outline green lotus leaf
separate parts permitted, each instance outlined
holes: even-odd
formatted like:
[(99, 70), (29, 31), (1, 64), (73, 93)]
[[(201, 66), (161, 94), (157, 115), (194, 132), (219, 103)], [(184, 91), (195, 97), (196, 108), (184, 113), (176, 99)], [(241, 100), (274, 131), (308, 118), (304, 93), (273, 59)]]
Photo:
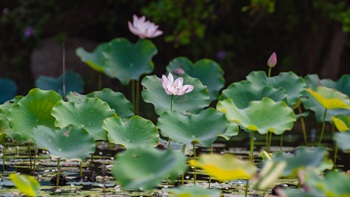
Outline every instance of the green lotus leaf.
[(0, 78), (0, 104), (4, 103), (4, 102), (9, 100), (15, 97), (16, 96), (17, 86), (15, 82), (14, 81), (7, 78)]
[(350, 130), (350, 116), (339, 115), (334, 117), (331, 117), (333, 122), (336, 127), (338, 131), (343, 132), (349, 130)]
[(145, 147), (139, 146), (141, 147), (133, 147), (128, 149), (123, 152), (116, 155), (114, 164), (112, 170), (113, 175), (120, 184), (121, 184), (122, 188), (131, 190), (148, 189), (154, 188), (166, 178), (169, 178), (169, 180), (175, 180), (180, 174), (184, 173), (187, 168), (186, 161), (186, 157), (181, 153), (170, 150), (166, 151), (162, 151), (154, 148)]
[(10, 131), (11, 130), (10, 128), (9, 121), (7, 117), (8, 117), (8, 112), (10, 108), (19, 102), (19, 100), (23, 98), (23, 96), (16, 96), (16, 97), (12, 99), (7, 101), (4, 103), (0, 105), (0, 133), (6, 133)]
[(336, 142), (336, 144), (339, 148), (345, 152), (349, 153), (350, 151), (350, 142), (349, 144), (350, 138), (350, 130), (346, 131), (345, 131), (341, 133), (335, 133), (333, 137)]
[(237, 107), (241, 109), (248, 107), (250, 102), (253, 101), (257, 101), (262, 100), (262, 98), (266, 97), (270, 98), (275, 101), (279, 101), (285, 99), (287, 95), (285, 94), (283, 89), (281, 88), (277, 89), (270, 87), (264, 87), (254, 86), (251, 82), (247, 81), (239, 81), (241, 82), (236, 82), (231, 84), (229, 87), (224, 90), (223, 91), (219, 98), (220, 101), (226, 99), (231, 98)]
[(220, 134), (218, 135), (226, 140), (228, 140), (233, 136), (234, 136), (238, 135), (239, 129), (238, 125), (234, 122), (229, 122), (224, 133), (222, 134)]
[(55, 125), (60, 128), (63, 128), (69, 125), (74, 125), (78, 127), (81, 127), (85, 129), (92, 135), (95, 140), (107, 140), (107, 132), (102, 128), (102, 124), (104, 119), (115, 116), (114, 110), (111, 109), (108, 104), (97, 98), (86, 98), (86, 100), (82, 103), (67, 102), (61, 101), (54, 106), (52, 110), (52, 116), (56, 117)]
[(55, 120), (51, 113), (52, 108), (57, 102), (62, 101), (62, 97), (57, 93), (51, 90), (49, 91), (42, 90), (35, 88), (31, 90), (30, 89), (29, 93), (10, 109), (8, 113), (8, 117), (10, 128), (12, 129), (16, 136), (15, 138), (21, 143), (28, 142), (32, 142), (32, 134), (33, 128), (39, 125), (43, 125), (47, 126), (51, 128), (55, 128), (54, 122)]
[[(295, 73), (291, 72), (283, 72), (279, 73), (279, 75), (271, 77), (267, 77), (265, 72), (261, 71), (255, 71), (253, 72), (252, 72), (246, 77), (248, 81), (252, 82), (254, 86), (260, 87), (261, 88), (266, 87), (270, 87), (278, 89), (281, 88), (285, 91), (286, 95), (287, 103), (289, 106), (293, 106), (298, 103), (299, 98), (303, 95), (302, 92), (306, 86), (304, 79), (296, 75)], [(273, 100), (278, 101), (278, 100), (273, 99)]]
[[(210, 102), (209, 95), (207, 87), (202, 84), (199, 79), (193, 78), (185, 74), (182, 76), (184, 80), (184, 84), (189, 84), (194, 86), (194, 90), (184, 95), (178, 96), (174, 96), (173, 100), (173, 110), (185, 113), (187, 111), (191, 113), (196, 113), (202, 110), (203, 108), (208, 106)], [(145, 102), (153, 104), (155, 108), (156, 113), (159, 115), (168, 110), (170, 110), (171, 95), (167, 95), (162, 85), (161, 79), (154, 75), (144, 77), (141, 83), (144, 87), (142, 91), (142, 96)]]
[(139, 116), (134, 116), (128, 120), (123, 122), (121, 118), (117, 117), (113, 117), (105, 119), (103, 124), (103, 128), (108, 131), (108, 138), (109, 142), (116, 144), (122, 145), (126, 148), (142, 145), (148, 146), (150, 147), (154, 147), (158, 145), (159, 137), (157, 129), (153, 123), (149, 120), (143, 118)]
[(307, 92), (319, 102), (324, 108), (329, 109), (335, 109), (339, 108), (346, 109), (350, 109), (350, 100), (348, 96), (334, 89), (329, 88), (322, 86), (318, 86), (315, 90), (315, 91), (311, 89), (307, 89)]
[(228, 122), (223, 114), (219, 112), (212, 108), (207, 108), (209, 109), (204, 110), (197, 114), (193, 114), (187, 113), (184, 114), (176, 111), (168, 111), (161, 114), (158, 120), (157, 126), (161, 131), (161, 135), (168, 137), (177, 142), (188, 143), (199, 143), (203, 146), (211, 146), (213, 142), (217, 139), (218, 135), (225, 133)]
[(108, 44), (109, 43), (100, 43), (94, 51), (90, 53), (86, 51), (82, 48), (80, 47), (76, 49), (76, 53), (81, 59), (84, 62), (89, 66), (96, 71), (100, 72), (104, 72), (105, 70), (106, 65), (105, 64), (105, 60), (103, 56), (103, 53), (107, 50)]
[(316, 74), (310, 74), (304, 77), (305, 83), (306, 83), (308, 88), (314, 89), (318, 86), (324, 86), (326, 87), (335, 89), (345, 94), (349, 97), (350, 97), (350, 76), (349, 74), (343, 75), (341, 77), (338, 81), (334, 81), (330, 79), (320, 79), (318, 75)]
[(264, 162), (264, 166), (263, 167), (259, 173), (258, 177), (255, 179), (253, 179), (253, 187), (258, 190), (265, 190), (270, 186), (273, 184), (275, 184), (277, 179), (279, 178), (283, 171), (286, 165), (286, 162), (284, 161), (279, 162), (275, 162), (270, 159), (269, 159)]
[(145, 39), (140, 39), (134, 44), (124, 38), (116, 38), (109, 42), (107, 50), (103, 54), (105, 58), (105, 62), (107, 66), (105, 68), (105, 74), (110, 77), (114, 78), (118, 78), (123, 85), (129, 84), (130, 80), (138, 80), (142, 74), (147, 74), (152, 72), (154, 68), (154, 64), (151, 60), (154, 55), (157, 54), (157, 49), (155, 45), (149, 40)]
[(80, 104), (85, 102), (86, 98), (88, 98), (87, 95), (83, 95), (76, 92), (70, 92), (66, 95), (67, 101), (77, 103), (75, 104)]
[(91, 154), (95, 152), (95, 141), (93, 138), (85, 129), (71, 125), (66, 127), (59, 130), (55, 130), (45, 126), (39, 126), (34, 128), (33, 137), (38, 147), (49, 151), (52, 157), (57, 157), (66, 159), (71, 160), (75, 160), (82, 161)]
[(240, 109), (233, 103), (232, 99), (227, 99), (219, 102), (217, 106), (217, 110), (225, 113), (226, 117), (229, 121), (237, 122), (240, 125), (247, 130), (252, 131), (257, 131), (261, 134), (265, 134), (269, 132), (272, 132), (279, 135), (283, 133), (287, 130), (289, 130), (293, 127), (293, 123), (296, 119), (295, 115), (292, 109), (285, 103), (281, 101), (276, 102), (269, 98), (265, 97), (260, 101), (251, 101), (248, 108)]
[(220, 197), (221, 195), (221, 191), (217, 189), (207, 189), (200, 186), (193, 186), (189, 187), (181, 186), (183, 187), (179, 187), (167, 190), (176, 197), (216, 197)]
[[(36, 80), (35, 85), (37, 87), (43, 90), (53, 90), (63, 96), (63, 75), (61, 75), (57, 78), (49, 77), (45, 76), (41, 76)], [(81, 93), (84, 91), (84, 80), (80, 74), (73, 71), (68, 71), (65, 73), (65, 77), (66, 91), (67, 92), (73, 91)]]
[(313, 168), (322, 171), (326, 169), (331, 169), (333, 166), (332, 161), (328, 159), (328, 154), (327, 150), (323, 147), (317, 147), (313, 149), (309, 149), (303, 146), (301, 146), (296, 149), (294, 154), (290, 154), (282, 152), (278, 152), (273, 155), (272, 160), (272, 161), (277, 162), (285, 161), (287, 164), (282, 174), (284, 176), (293, 176), (293, 177), (297, 176), (297, 171), (301, 169), (308, 169)]
[(314, 172), (309, 170), (302, 173), (304, 173), (305, 185), (310, 188), (311, 191), (317, 191), (321, 193), (325, 196), (344, 197), (349, 197), (350, 195), (349, 185), (350, 183), (350, 176), (334, 170), (328, 172), (322, 177), (318, 175)]
[(251, 162), (238, 159), (237, 157), (231, 154), (226, 154), (222, 155), (218, 154), (201, 154), (198, 160), (190, 160), (189, 165), (201, 168), (209, 175), (215, 179), (221, 181), (227, 181), (241, 179), (249, 179), (254, 176), (257, 171), (257, 167)]
[(40, 184), (35, 178), (35, 177), (27, 175), (23, 175), (13, 173), (9, 175), (9, 177), (15, 185), (18, 190), (23, 194), (27, 196), (33, 196), (31, 197), (39, 196), (40, 188)]
[(87, 95), (89, 97), (94, 97), (99, 98), (103, 101), (107, 103), (108, 103), (112, 110), (113, 108), (119, 117), (125, 118), (129, 118), (134, 115), (132, 103), (128, 100), (126, 99), (125, 95), (119, 92), (115, 92), (112, 90), (108, 88), (104, 88), (103, 90), (93, 92)]
[(208, 59), (204, 59), (200, 60), (193, 64), (188, 58), (184, 57), (177, 57), (170, 62), (166, 68), (167, 71), (176, 74), (178, 70), (182, 71), (191, 77), (198, 78), (202, 83), (208, 87), (209, 92), (211, 101), (216, 100), (219, 94), (219, 91), (224, 87), (225, 81), (223, 75), (224, 73), (222, 69), (219, 64), (212, 60)]

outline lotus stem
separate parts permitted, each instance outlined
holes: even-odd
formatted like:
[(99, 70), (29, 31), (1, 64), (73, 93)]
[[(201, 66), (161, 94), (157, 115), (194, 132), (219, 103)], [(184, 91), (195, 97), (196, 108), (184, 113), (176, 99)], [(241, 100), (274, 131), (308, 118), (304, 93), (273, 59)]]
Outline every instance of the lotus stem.
[(269, 151), (267, 152), (270, 152), (270, 150), (272, 139), (272, 132), (269, 132), (269, 140), (268, 149)]
[(173, 99), (174, 95), (171, 95), (170, 107), (170, 111), (172, 111), (173, 105)]
[(253, 158), (254, 154), (253, 156), (254, 141), (254, 131), (251, 131), (250, 147), (250, 153), (249, 158), (250, 162), (253, 162)]
[(136, 112), (137, 116), (139, 114), (140, 102), (140, 87), (139, 80), (136, 80), (136, 94), (135, 92), (136, 96), (136, 102), (135, 100), (136, 104)]
[(265, 136), (266, 140), (265, 145), (266, 147), (266, 151), (269, 152), (269, 132), (265, 134), (267, 135)]
[(6, 156), (6, 147), (7, 149), (6, 137), (3, 144), (3, 173), (7, 172), (6, 171), (5, 166), (6, 168), (5, 164)]
[(38, 148), (36, 144), (35, 146), (35, 150), (34, 148), (35, 152), (34, 157), (34, 162), (33, 171), (35, 174), (36, 168), (36, 163), (38, 151)]
[[(209, 174), (209, 179), (208, 188), (212, 187), (211, 186), (211, 177)], [(214, 153), (213, 152), (213, 147), (211, 144), (210, 149), (210, 154)]]
[(326, 122), (325, 121), (327, 112), (327, 108), (326, 107), (324, 112), (322, 126), (320, 138), (318, 144), (318, 146), (321, 145), (322, 140), (324, 133), (325, 128), (325, 124)]
[(268, 74), (268, 78), (272, 77), (271, 76), (271, 73), (272, 67), (269, 67)]
[(248, 195), (249, 181), (250, 180), (246, 180), (245, 194), (245, 197), (249, 196)]
[(31, 150), (30, 143), (28, 143), (27, 148), (28, 146), (28, 150), (30, 162), (30, 170), (32, 170), (32, 159)]
[(283, 132), (280, 137), (280, 151), (282, 151), (283, 141), (283, 136), (284, 138), (283, 134)]
[(334, 154), (333, 167), (335, 168), (336, 163), (337, 159), (338, 149), (338, 147), (335, 142), (335, 150)]
[(58, 189), (59, 184), (60, 170), (60, 158), (58, 158), (57, 161), (57, 167), (56, 182), (56, 189)]
[(132, 103), (134, 110), (135, 115), (136, 113), (136, 95), (135, 94), (136, 90), (135, 81), (133, 80), (131, 81), (132, 91), (131, 90), (132, 98)]
[[(300, 116), (300, 120), (302, 128), (302, 129), (304, 140), (305, 145), (307, 145), (307, 138), (306, 129), (305, 125), (304, 118), (303, 116)], [(298, 109), (299, 114), (303, 113), (302, 112), (301, 106), (299, 104)]]
[[(186, 145), (185, 142), (182, 147), (182, 152), (185, 156)], [(182, 175), (182, 185), (184, 185), (184, 172)]]
[[(197, 160), (196, 157), (196, 145), (197, 144), (193, 143), (193, 155), (195, 162)], [(194, 180), (194, 182), (193, 182), (195, 186), (196, 184), (196, 167), (195, 165), (193, 170), (194, 170), (193, 176)]]
[(63, 49), (62, 53), (63, 51), (62, 56), (62, 88), (63, 98), (66, 102), (67, 101), (66, 94), (66, 75), (65, 77), (66, 72), (65, 57), (65, 44), (63, 41), (62, 45)]
[(79, 176), (82, 177), (82, 166), (83, 164), (81, 160), (79, 163)]

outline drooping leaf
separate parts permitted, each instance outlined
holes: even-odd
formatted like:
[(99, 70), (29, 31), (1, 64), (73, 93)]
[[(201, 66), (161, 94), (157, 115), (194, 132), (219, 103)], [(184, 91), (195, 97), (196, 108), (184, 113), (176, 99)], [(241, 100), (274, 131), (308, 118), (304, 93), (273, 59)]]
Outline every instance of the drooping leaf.
[[(62, 97), (63, 95), (63, 75), (61, 75), (57, 78), (56, 78), (45, 76), (40, 76), (35, 82), (35, 86), (43, 90), (53, 90), (60, 94)], [(65, 74), (65, 83), (66, 93), (73, 91), (80, 93), (84, 92), (84, 80), (80, 74), (73, 71), (68, 70)]]
[(103, 123), (103, 128), (108, 131), (108, 138), (109, 142), (116, 144), (122, 145), (126, 148), (143, 145), (150, 147), (154, 147), (158, 145), (159, 137), (157, 129), (153, 123), (149, 120), (143, 118), (139, 116), (134, 116), (128, 120), (124, 122), (121, 118), (117, 117), (113, 117), (105, 119)]
[(62, 101), (62, 97), (57, 93), (51, 90), (49, 91), (42, 90), (35, 88), (31, 90), (30, 89), (29, 93), (10, 109), (8, 113), (8, 117), (10, 127), (13, 131), (15, 135), (15, 133), (19, 134), (17, 140), (21, 143), (28, 142), (32, 142), (32, 136), (33, 128), (39, 125), (44, 125), (54, 129), (55, 126), (54, 124), (55, 118), (51, 115), (51, 111), (53, 107), (57, 102)]
[(226, 117), (229, 121), (237, 122), (240, 125), (247, 130), (253, 131), (257, 131), (261, 134), (265, 134), (269, 132), (272, 132), (276, 134), (281, 134), (293, 127), (293, 123), (296, 119), (293, 111), (288, 105), (281, 101), (276, 102), (266, 97), (259, 101), (252, 101), (247, 108), (240, 109), (233, 103), (232, 99), (227, 99), (219, 102), (217, 106), (218, 111), (225, 113)]
[(336, 145), (343, 151), (349, 153), (350, 151), (350, 142), (349, 144), (350, 138), (350, 130), (346, 131), (345, 131), (341, 133), (335, 133), (333, 137), (336, 142)]
[(83, 103), (66, 102), (62, 101), (57, 103), (52, 110), (52, 116), (56, 117), (55, 125), (60, 128), (63, 128), (69, 125), (74, 125), (78, 127), (81, 127), (85, 129), (92, 135), (95, 140), (107, 140), (107, 132), (102, 128), (102, 124), (104, 119), (115, 116), (114, 110), (111, 109), (108, 104), (97, 98), (87, 98)]
[(207, 189), (200, 186), (193, 186), (189, 187), (181, 186), (183, 187), (179, 187), (167, 190), (169, 191), (169, 192), (177, 197), (216, 197), (220, 197), (221, 195), (221, 191), (217, 189)]
[(202, 59), (194, 63), (191, 62), (188, 58), (184, 57), (177, 57), (170, 62), (166, 68), (167, 72), (172, 72), (173, 74), (177, 74), (178, 70), (181, 70), (188, 75), (192, 77), (197, 78), (205, 85), (208, 87), (209, 92), (211, 101), (216, 100), (218, 96), (219, 92), (223, 87), (225, 82), (223, 75), (224, 73), (222, 69), (219, 64), (212, 60), (208, 59)]
[(343, 132), (349, 130), (350, 130), (350, 116), (339, 115), (337, 116), (332, 116), (331, 118), (334, 124), (338, 131)]
[(162, 151), (157, 149), (146, 147), (133, 147), (128, 149), (121, 153), (116, 155), (115, 162), (113, 166), (112, 171), (113, 175), (116, 179), (121, 185), (123, 189), (135, 190), (144, 189), (150, 189), (156, 187), (164, 179), (168, 177), (170, 181), (171, 180), (175, 180), (180, 174), (184, 173), (187, 168), (186, 161), (186, 157), (179, 152), (175, 152), (170, 150), (166, 151)]
[(345, 94), (349, 97), (350, 97), (350, 75), (348, 74), (342, 75), (340, 79), (338, 81), (334, 81), (330, 79), (320, 79), (318, 75), (316, 74), (309, 74), (304, 77), (304, 79), (306, 83), (308, 88), (314, 89), (318, 86), (324, 86), (330, 88), (335, 89)]
[(230, 98), (231, 98), (234, 103), (238, 108), (242, 109), (248, 107), (250, 102), (253, 101), (257, 101), (261, 100), (265, 97), (267, 97), (277, 102), (282, 100), (286, 98), (287, 95), (284, 92), (282, 88), (276, 89), (272, 87), (264, 87), (254, 86), (251, 82), (247, 81), (239, 81), (241, 82), (236, 82), (231, 84), (229, 87), (224, 90), (223, 91), (219, 98), (220, 101)]
[(274, 162), (278, 162), (285, 161), (287, 164), (282, 174), (284, 176), (291, 176), (295, 177), (297, 175), (297, 171), (300, 169), (304, 169), (311, 168), (316, 169), (320, 171), (322, 171), (326, 169), (330, 169), (334, 166), (333, 165), (332, 161), (328, 159), (328, 153), (326, 149), (322, 147), (318, 147), (314, 149), (310, 149), (306, 147), (302, 146), (301, 146), (296, 149), (296, 150), (294, 154), (290, 154), (282, 152), (278, 152), (273, 155), (272, 159)]
[(71, 125), (66, 127), (59, 130), (54, 130), (48, 127), (44, 126), (39, 126), (34, 128), (33, 137), (38, 147), (43, 149), (47, 149), (52, 157), (57, 157), (66, 159), (71, 160), (75, 160), (82, 161), (91, 154), (95, 152), (95, 141), (93, 138), (85, 129)]
[(251, 162), (238, 159), (237, 157), (231, 154), (226, 154), (222, 155), (216, 154), (201, 154), (198, 160), (190, 160), (189, 163), (192, 166), (198, 167), (203, 169), (207, 174), (211, 176), (215, 179), (221, 181), (227, 181), (239, 179), (250, 179), (257, 171), (257, 167)]
[(152, 72), (154, 68), (154, 64), (151, 60), (154, 55), (157, 54), (157, 49), (155, 45), (151, 41), (147, 39), (140, 39), (134, 44), (124, 38), (116, 38), (109, 42), (106, 51), (104, 51), (103, 55), (105, 59), (105, 64), (107, 65), (104, 70), (105, 74), (110, 77), (119, 79), (123, 85), (127, 85), (132, 80), (138, 80), (142, 74), (147, 74)]
[(345, 109), (349, 109), (350, 107), (349, 105), (350, 101), (349, 97), (346, 95), (333, 89), (321, 86), (318, 86), (315, 90), (315, 91), (309, 88), (308, 90), (307, 88), (307, 92), (317, 100), (324, 108), (329, 109), (339, 109), (337, 108)]
[(86, 51), (82, 48), (80, 47), (76, 49), (76, 53), (81, 59), (84, 62), (89, 66), (96, 71), (100, 72), (104, 72), (105, 70), (106, 65), (105, 64), (105, 60), (103, 56), (103, 53), (107, 50), (108, 44), (109, 43), (102, 43), (98, 45), (96, 49), (92, 52), (91, 53)]
[(302, 92), (306, 86), (304, 79), (296, 75), (295, 73), (291, 72), (283, 72), (279, 73), (279, 75), (271, 77), (267, 77), (265, 72), (261, 71), (253, 71), (246, 77), (248, 81), (252, 82), (253, 85), (259, 87), (263, 88), (264, 87), (272, 87), (277, 89), (282, 88), (287, 96), (286, 101), (289, 106), (294, 106), (298, 101), (303, 94), (302, 93)]
[(14, 81), (7, 78), (0, 78), (0, 104), (4, 103), (4, 102), (9, 100), (15, 97), (16, 96), (17, 86), (15, 82)]
[(12, 173), (12, 174), (9, 175), (10, 178), (14, 183), (17, 189), (23, 194), (27, 196), (31, 196), (34, 197), (39, 196), (40, 189), (40, 185), (38, 181), (32, 176)]
[[(173, 110), (178, 111), (184, 113), (187, 111), (191, 113), (196, 113), (202, 110), (203, 108), (208, 106), (210, 102), (209, 95), (207, 87), (202, 84), (199, 79), (196, 79), (184, 74), (182, 77), (184, 78), (184, 84), (189, 84), (194, 86), (194, 90), (184, 95), (178, 96), (174, 96), (173, 106)], [(162, 85), (161, 79), (154, 75), (150, 76), (147, 76), (143, 79), (141, 84), (145, 87), (142, 91), (142, 96), (145, 102), (153, 104), (155, 108), (156, 113), (159, 115), (168, 110), (170, 110), (171, 95), (167, 95)]]
[(160, 128), (162, 135), (168, 137), (177, 142), (181, 142), (186, 144), (191, 143), (199, 143), (203, 146), (211, 146), (213, 142), (217, 139), (218, 135), (224, 133), (228, 124), (228, 122), (223, 114), (219, 112), (212, 108), (207, 108), (209, 109), (204, 110), (197, 114), (185, 113), (185, 114), (175, 111), (167, 111), (161, 114), (158, 120), (157, 127)]
[(259, 173), (258, 178), (253, 180), (253, 185), (255, 189), (260, 190), (264, 190), (266, 189), (273, 184), (275, 184), (277, 179), (279, 178), (283, 171), (286, 165), (287, 165), (285, 161), (277, 162), (275, 162), (269, 159), (270, 160), (266, 160), (262, 169)]

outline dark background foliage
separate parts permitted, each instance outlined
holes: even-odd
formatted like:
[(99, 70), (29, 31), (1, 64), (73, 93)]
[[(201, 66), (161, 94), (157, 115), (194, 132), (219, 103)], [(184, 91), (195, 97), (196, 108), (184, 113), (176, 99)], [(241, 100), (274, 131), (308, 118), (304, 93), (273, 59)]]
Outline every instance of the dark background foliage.
[[(301, 76), (308, 74), (319, 74), (321, 78), (330, 78), (336, 81), (341, 75), (350, 73), (350, 42), (348, 38), (350, 27), (350, 10), (348, 1), (334, 0), (305, 0), (301, 1), (289, 0), (284, 1), (266, 0), (161, 0), (150, 1), (146, 0), (76, 0), (72, 1), (52, 0), (0, 0), (0, 77), (7, 77), (14, 80), (18, 84), (18, 94), (26, 94), (28, 90), (34, 87), (34, 76), (31, 72), (31, 53), (46, 38), (52, 38), (58, 43), (63, 43), (69, 38), (80, 38), (93, 41), (97, 43), (107, 42), (116, 37), (125, 37), (135, 42), (138, 38), (130, 33), (126, 22), (132, 20), (132, 15), (146, 15), (147, 19), (159, 24), (160, 29), (164, 31), (163, 35), (152, 40), (158, 48), (158, 53), (154, 59), (155, 67), (155, 72), (158, 76), (165, 72), (165, 67), (174, 57), (185, 56), (194, 61), (204, 58), (209, 58), (218, 62), (225, 70), (226, 85), (244, 79), (247, 74), (254, 70), (267, 70), (266, 62), (273, 50), (277, 52), (278, 64), (273, 70), (273, 74), (283, 71), (292, 71)], [(94, 87), (87, 87), (87, 91), (95, 90)]]

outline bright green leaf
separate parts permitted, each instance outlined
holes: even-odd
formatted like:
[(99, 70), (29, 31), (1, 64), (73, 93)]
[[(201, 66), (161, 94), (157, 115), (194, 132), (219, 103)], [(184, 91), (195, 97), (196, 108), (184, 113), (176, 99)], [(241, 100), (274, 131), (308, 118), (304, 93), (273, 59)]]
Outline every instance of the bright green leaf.
[(108, 46), (108, 43), (102, 43), (98, 45), (96, 49), (92, 52), (91, 53), (86, 51), (82, 48), (81, 47), (76, 49), (76, 53), (81, 59), (84, 62), (89, 66), (96, 71), (100, 72), (104, 72), (106, 65), (105, 66), (105, 61), (103, 55), (103, 54), (106, 50)]

